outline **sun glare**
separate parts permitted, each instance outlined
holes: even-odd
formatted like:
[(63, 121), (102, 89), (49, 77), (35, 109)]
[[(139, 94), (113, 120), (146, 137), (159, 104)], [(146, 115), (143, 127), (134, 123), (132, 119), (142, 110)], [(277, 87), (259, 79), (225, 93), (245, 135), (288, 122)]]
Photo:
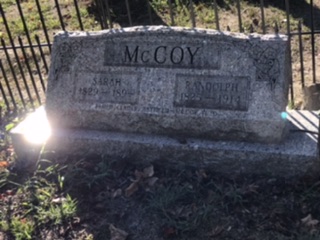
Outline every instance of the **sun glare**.
[(26, 122), (24, 133), (24, 136), (28, 142), (35, 144), (44, 144), (50, 136), (51, 134), (51, 129), (47, 119), (46, 116), (45, 112), (43, 108), (39, 109), (34, 113), (27, 117)]

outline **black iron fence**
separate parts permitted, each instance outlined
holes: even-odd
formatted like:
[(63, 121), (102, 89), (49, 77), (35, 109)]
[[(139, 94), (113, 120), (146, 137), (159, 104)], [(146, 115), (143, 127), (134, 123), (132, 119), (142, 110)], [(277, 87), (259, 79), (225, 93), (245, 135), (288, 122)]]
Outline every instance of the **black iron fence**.
[(317, 42), (320, 32), (320, 1), (312, 0), (246, 0), (115, 0), (6, 0), (0, 3), (0, 35), (1, 39), (0, 52), (0, 100), (2, 112), (17, 112), (31, 110), (45, 102), (45, 94), (47, 77), (50, 60), (51, 45), (54, 33), (59, 30), (69, 31), (74, 30), (95, 30), (125, 27), (139, 25), (160, 25), (197, 27), (251, 33), (256, 32), (264, 34), (269, 33), (283, 33), (288, 35), (291, 40), (293, 77), (290, 88), (290, 97), (291, 105), (301, 100), (304, 87), (317, 83), (318, 47)]

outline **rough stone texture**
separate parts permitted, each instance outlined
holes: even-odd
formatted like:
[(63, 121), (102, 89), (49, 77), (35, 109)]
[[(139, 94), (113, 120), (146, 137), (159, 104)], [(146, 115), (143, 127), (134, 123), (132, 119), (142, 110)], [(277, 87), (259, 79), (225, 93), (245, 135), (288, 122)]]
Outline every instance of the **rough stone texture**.
[(280, 116), (287, 104), (288, 85), (290, 73), (289, 51), (287, 37), (280, 35), (245, 35), (205, 30), (161, 27), (136, 27), (121, 30), (117, 29), (95, 33), (82, 32), (62, 33), (55, 35), (47, 94), (46, 108), (50, 122), (54, 128), (97, 130), (122, 133), (150, 134), (183, 138), (218, 139), (237, 141), (266, 142), (280, 142), (286, 132), (286, 125)]
[[(192, 138), (188, 138), (182, 142), (178, 139), (162, 136), (155, 136), (143, 134), (125, 133), (118, 133), (102, 131), (88, 130), (62, 130), (55, 129), (52, 136), (48, 141), (45, 150), (55, 152), (63, 155), (68, 154), (72, 154), (81, 156), (92, 153), (97, 154), (103, 154), (113, 160), (125, 159), (134, 162), (150, 162), (170, 165), (175, 167), (183, 165), (210, 168), (220, 173), (229, 175), (250, 174), (266, 174), (270, 176), (293, 177), (305, 176), (313, 170), (318, 172), (319, 166), (317, 136), (319, 125), (319, 120), (318, 116), (315, 112), (303, 111), (288, 111), (288, 119), (282, 121), (287, 122), (290, 130), (288, 136), (281, 144), (244, 143), (246, 142), (201, 140)], [(35, 156), (40, 150), (39, 146), (28, 144), (24, 142), (23, 131), (24, 127), (17, 126), (12, 132), (14, 146), (20, 147), (17, 152), (19, 159), (32, 159), (27, 156)], [(45, 119), (45, 114), (41, 114), (40, 117)]]

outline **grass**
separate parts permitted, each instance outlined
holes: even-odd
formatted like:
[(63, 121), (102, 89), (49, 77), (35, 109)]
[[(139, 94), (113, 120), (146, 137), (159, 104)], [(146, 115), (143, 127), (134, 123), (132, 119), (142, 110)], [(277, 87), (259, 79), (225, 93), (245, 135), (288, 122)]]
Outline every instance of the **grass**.
[[(76, 214), (76, 201), (63, 192), (63, 178), (58, 174), (61, 170), (57, 164), (49, 164), (49, 166), (43, 169), (41, 163), (49, 163), (46, 161), (39, 161), (36, 171), (25, 174), (21, 172), (16, 172), (3, 167), (0, 169), (1, 173), (1, 190), (2, 188), (0, 211), (1, 211), (0, 222), (0, 231), (6, 235), (15, 239), (32, 239), (36, 236), (40, 237), (47, 228), (50, 232), (57, 227), (67, 226)], [(19, 183), (16, 181), (23, 176), (23, 182)]]
[[(144, 174), (150, 166), (133, 165), (128, 162), (116, 162), (102, 156), (63, 157), (63, 158), (51, 154), (52, 161), (44, 160), (39, 161), (36, 167), (20, 169), (17, 162), (11, 161), (6, 166), (1, 168), (0, 183), (1, 198), (0, 211), (0, 236), (16, 239), (59, 239), (110, 239), (112, 235), (107, 226), (112, 225), (129, 233), (128, 239), (134, 240), (183, 239), (206, 239), (295, 240), (320, 239), (320, 213), (319, 208), (320, 188), (319, 180), (310, 181), (293, 179), (269, 178), (268, 176), (249, 176), (232, 179), (209, 170), (192, 168), (183, 170), (167, 169), (163, 166), (153, 166), (148, 175)], [(133, 182), (137, 182), (137, 186), (129, 197), (125, 195)]]

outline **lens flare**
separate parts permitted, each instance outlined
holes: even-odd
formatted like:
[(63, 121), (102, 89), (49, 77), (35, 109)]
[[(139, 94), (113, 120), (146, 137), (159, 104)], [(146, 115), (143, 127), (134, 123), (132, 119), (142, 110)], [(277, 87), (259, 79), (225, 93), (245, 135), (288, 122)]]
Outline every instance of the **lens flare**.
[(285, 120), (288, 118), (288, 113), (286, 112), (282, 112), (281, 114), (281, 118)]
[(43, 108), (42, 108), (37, 110), (37, 111), (26, 118), (26, 123), (25, 127), (24, 134), (25, 139), (31, 143), (36, 144), (44, 144), (50, 136), (51, 134), (51, 129), (47, 119), (46, 116), (45, 112)]

